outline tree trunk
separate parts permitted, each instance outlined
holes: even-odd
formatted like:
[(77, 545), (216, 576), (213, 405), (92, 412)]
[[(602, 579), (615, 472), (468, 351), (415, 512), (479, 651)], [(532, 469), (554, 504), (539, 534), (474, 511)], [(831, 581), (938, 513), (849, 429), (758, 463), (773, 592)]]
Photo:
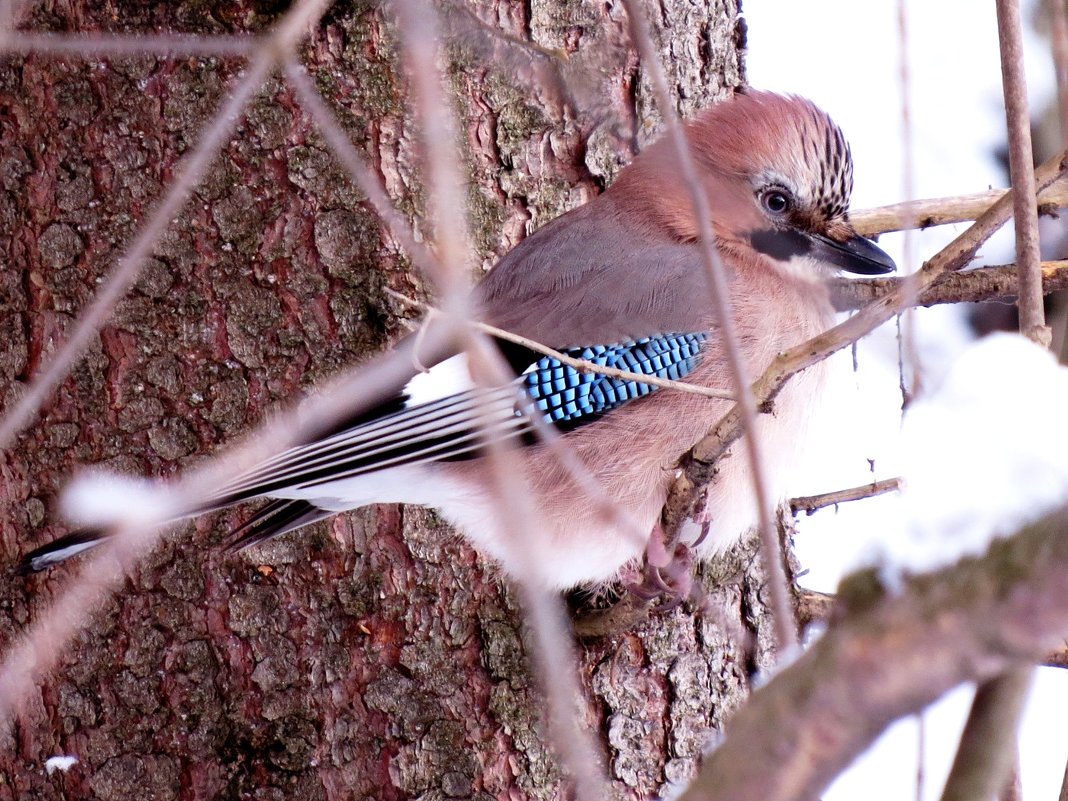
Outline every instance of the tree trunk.
[[(384, 505), (344, 515), (234, 558), (213, 546), (251, 511), (244, 507), (184, 525), (138, 565), (119, 593), (100, 599), (83, 632), (0, 735), (0, 799), (558, 798), (569, 791), (540, 725), (541, 701), (528, 669), (522, 618), (509, 586), (427, 510)], [(275, 408), (398, 337), (411, 313), (382, 290), (425, 296), (429, 288), (343, 174), (287, 85), (276, 75), (251, 104), (237, 134), (155, 250), (140, 279), (37, 421), (3, 457), (0, 533), (7, 562), (65, 530), (53, 506), (73, 469), (88, 463), (135, 475), (171, 476), (224, 448)], [(97, 62), (32, 55), (0, 61), (0, 258), (0, 365), (6, 406), (35, 373), (111, 269), (244, 62), (237, 59), (126, 57)], [(657, 113), (616, 2), (471, 0), (447, 5), (447, 84), (455, 96), (473, 237), (486, 269), (526, 233), (595, 194), (657, 129)], [(690, 776), (703, 749), (748, 690), (749, 675), (767, 658), (766, 617), (751, 550), (742, 549), (707, 570), (715, 616), (678, 608), (628, 632), (584, 643), (580, 655), (588, 724), (599, 733), (620, 798), (647, 798)], [(331, 8), (301, 53), (317, 84), (406, 215), (427, 228), (397, 28), (372, 5), (354, 1)], [(684, 114), (706, 105), (740, 82), (743, 24), (734, 0), (649, 4)], [(232, 33), (265, 30), (283, 13), (271, 2), (157, 4), (55, 0), (32, 5), (25, 30)], [(0, 636), (6, 647), (40, 616), (76, 571), (66, 566), (43, 576), (3, 582)], [(69, 771), (46, 774), (43, 762), (56, 753), (79, 758)], [(755, 657), (729, 626), (755, 634)]]

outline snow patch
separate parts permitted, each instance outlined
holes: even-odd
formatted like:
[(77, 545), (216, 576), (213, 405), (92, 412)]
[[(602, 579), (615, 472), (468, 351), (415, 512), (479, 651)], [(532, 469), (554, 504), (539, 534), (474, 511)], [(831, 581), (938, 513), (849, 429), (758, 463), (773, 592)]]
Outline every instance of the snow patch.
[(884, 579), (893, 587), (904, 573), (919, 573), (939, 569), (964, 557), (982, 555), (994, 539), (1009, 535), (1068, 501), (1068, 369), (1059, 366), (1051, 353), (1019, 335), (999, 334), (985, 338), (967, 350), (950, 369), (940, 387), (908, 408), (902, 427), (902, 469), (905, 485), (901, 495), (901, 525), (885, 520), (863, 560), (881, 566)]
[(64, 773), (71, 769), (73, 766), (79, 762), (78, 758), (72, 755), (57, 755), (48, 758), (44, 764), (47, 775), (50, 775), (57, 771)]
[(173, 493), (154, 481), (93, 470), (78, 476), (70, 483), (61, 498), (61, 512), (74, 525), (96, 528), (106, 528), (122, 526), (146, 526), (159, 524), (181, 514)]

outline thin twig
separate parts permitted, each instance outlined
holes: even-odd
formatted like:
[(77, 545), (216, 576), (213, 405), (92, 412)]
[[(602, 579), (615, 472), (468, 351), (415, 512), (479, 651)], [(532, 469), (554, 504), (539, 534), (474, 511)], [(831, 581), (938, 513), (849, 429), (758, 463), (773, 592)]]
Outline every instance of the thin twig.
[(147, 543), (140, 526), (137, 530), (123, 529), (116, 532), (115, 539), (106, 552), (85, 565), (78, 575), (70, 579), (59, 596), (22, 636), (6, 649), (0, 662), (0, 727), (5, 728), (27, 698), (36, 680), (58, 663), (67, 643), (80, 632), (90, 611), (98, 607), (101, 596), (114, 590), (128, 573), (124, 566), (131, 564), (135, 556)]
[(1068, 769), (1066, 769), (1065, 774), (1062, 780), (1062, 784), (1059, 792), (1058, 801), (1068, 801)]
[(886, 493), (901, 490), (901, 479), (894, 477), (859, 486), (816, 495), (796, 497), (790, 500), (789, 504), (793, 513), (805, 512), (810, 514), (819, 509), (826, 507), (877, 496)]
[[(122, 574), (114, 569), (115, 563), (129, 564), (131, 555), (151, 546), (159, 532), (159, 527), (178, 509), (194, 508), (193, 499), (207, 497), (220, 479), (306, 434), (309, 426), (298, 424), (295, 412), (280, 424), (256, 433), (255, 441), (243, 448), (232, 448), (225, 459), (215, 460), (170, 489), (162, 488), (151, 519), (117, 521), (117, 529), (79, 575), (0, 662), (0, 721), (7, 720), (36, 677), (52, 668), (100, 594), (114, 587)], [(276, 44), (254, 60), (176, 176), (167, 197), (157, 207), (88, 310), (84, 312), (74, 333), (0, 425), (0, 443), (8, 441), (31, 416), (49, 392), (62, 378), (125, 289), (136, 279), (137, 269), (164, 228), (235, 127), (244, 104), (259, 87), (277, 55), (293, 45), (323, 13), (326, 0), (298, 0), (269, 37)], [(326, 410), (313, 426), (322, 425), (323, 419), (338, 418), (353, 406), (354, 389), (339, 381), (339, 389), (313, 407)], [(382, 363), (361, 370), (360, 391), (370, 391), (363, 401), (369, 405), (374, 402), (374, 381), (367, 382), (367, 374), (381, 373), (381, 386), (390, 386), (390, 365)]]
[(0, 423), (0, 449), (7, 447), (15, 435), (30, 422), (46, 399), (66, 376), (110, 315), (115, 306), (137, 279), (141, 267), (161, 234), (184, 205), (190, 194), (237, 126), (246, 103), (259, 88), (281, 54), (285, 53), (321, 16), (329, 0), (303, 0), (290, 10), (270, 35), (271, 46), (261, 49), (220, 109), (193, 151), (176, 169), (167, 194), (158, 204), (89, 306), (81, 312), (73, 331), (57, 352), (41, 366), (37, 375)]
[[(995, 189), (971, 194), (911, 201), (867, 209), (850, 211), (849, 218), (855, 229), (864, 236), (871, 236), (913, 228), (920, 229), (949, 224), (974, 221), (1010, 190)], [(1038, 194), (1037, 206), (1044, 213), (1068, 206), (1068, 180), (1058, 180)]]
[(1016, 242), (1016, 258), (1019, 274), (1018, 303), (1021, 333), (1045, 347), (1050, 347), (1052, 333), (1046, 325), (1041, 284), (1038, 220), (1034, 199), (1037, 193), (1034, 171), (1030, 123), (1024, 67), (1024, 55), (1019, 0), (996, 0), (1003, 87), (1008, 132), (1010, 173), (1013, 198)]
[[(762, 559), (767, 572), (779, 657), (796, 646), (797, 638), (780, 544), (774, 523), (771, 495), (768, 488), (766, 464), (756, 430), (757, 405), (749, 390), (750, 380), (743, 360), (729, 301), (729, 290), (712, 226), (712, 215), (705, 190), (698, 180), (692, 153), (671, 97), (662, 64), (656, 50), (644, 11), (635, 0), (624, 0), (623, 4), (630, 22), (631, 35), (637, 46), (643, 63), (651, 78), (660, 111), (664, 119), (681, 168), (681, 175), (691, 202), (699, 230), (698, 239), (713, 312), (719, 324), (719, 335), (727, 365), (738, 399), (735, 406), (747, 438), (747, 453), (758, 514), (758, 526)], [(682, 521), (667, 531), (669, 538), (676, 538)]]
[[(286, 65), (285, 72), (300, 101), (321, 130), (331, 149), (352, 181), (361, 189), (392, 235), (408, 253), (415, 265), (426, 275), (437, 275), (444, 269), (435, 253), (416, 239), (406, 218), (397, 211), (390, 200), (377, 174), (366, 164), (320, 95), (304, 68), (291, 59)], [(589, 498), (592, 506), (603, 521), (644, 547), (648, 536), (626, 512), (608, 496), (599, 482), (571, 449), (563, 442), (559, 433), (539, 416), (532, 414), (531, 419), (539, 442), (546, 446), (561, 467)], [(433, 308), (388, 288), (386, 292), (400, 301), (429, 310)], [(464, 324), (473, 324), (495, 335), (505, 336), (506, 332), (465, 319)], [(417, 346), (412, 356), (415, 360), (424, 349)], [(420, 337), (427, 330), (425, 324), (420, 330)], [(532, 348), (537, 344), (523, 339)]]
[(378, 176), (366, 163), (326, 104), (303, 66), (290, 57), (284, 65), (285, 77), (296, 93), (301, 104), (309, 113), (351, 181), (361, 190), (392, 236), (408, 254), (415, 265), (426, 275), (433, 276), (441, 271), (437, 256), (424, 244), (415, 238), (410, 222), (395, 208)]
[[(1034, 171), (1023, 62), (1022, 30), (1018, 0), (996, 0), (1003, 87), (1006, 110), (1018, 273), (1018, 300), (1021, 333), (1047, 348), (1051, 343), (1051, 330), (1045, 325), (1035, 197), (1037, 193)], [(1023, 708), (1033, 681), (1035, 668), (1030, 665), (1016, 667), (979, 684), (942, 797), (942, 801), (968, 801), (999, 796), (1018, 757), (1017, 732)]]
[[(545, 572), (553, 567), (534, 526), (538, 511), (514, 451), (514, 442), (487, 441), (488, 468), (486, 474), (500, 529), (509, 537), (505, 544), (518, 558), (511, 563), (529, 565), (528, 573), (516, 575), (535, 642), (532, 650), (549, 710), (546, 721), (557, 751), (574, 780), (577, 799), (584, 801), (607, 797), (607, 779), (599, 750), (589, 729), (580, 722), (577, 705), (582, 696), (578, 681), (578, 662), (559, 593), (550, 591)], [(402, 24), (405, 59), (412, 77), (416, 116), (421, 126), (429, 209), (443, 269), (433, 276), (440, 291), (445, 315), (458, 320), (470, 319), (470, 295), (462, 266), (467, 264), (473, 252), (467, 238), (466, 204), (455, 151), (457, 140), (451, 114), (441, 86), (441, 72), (437, 68), (437, 14), (414, 0), (399, 0), (397, 7)], [(460, 329), (474, 381), (491, 386), (507, 383), (508, 377), (498, 351), (470, 327)]]
[(184, 34), (148, 34), (126, 35), (102, 34), (72, 34), (19, 31), (0, 41), (0, 54), (33, 55), (96, 59), (137, 55), (149, 55), (161, 58), (178, 58), (194, 56), (209, 56), (246, 57), (268, 46), (268, 42), (257, 36), (220, 36)]
[[(1059, 122), (1060, 148), (1068, 147), (1068, 10), (1064, 0), (1048, 0), (1045, 4), (1050, 23), (1051, 48), (1057, 94), (1057, 114)], [(1068, 295), (1062, 293), (1052, 299), (1048, 320), (1053, 333), (1053, 349), (1063, 364), (1068, 362)]]
[(1051, 45), (1057, 91), (1058, 116), (1062, 146), (1068, 146), (1068, 17), (1064, 0), (1047, 0), (1047, 11), (1050, 19)]
[(916, 746), (917, 764), (914, 782), (914, 795), (915, 801), (923, 801), (924, 795), (925, 773), (927, 753), (926, 754), (927, 730), (925, 711), (921, 710), (914, 715), (917, 731), (917, 741)]
[[(914, 306), (919, 293), (918, 278), (914, 271), (915, 251), (914, 219), (904, 233), (903, 252), (904, 285), (907, 305), (901, 330), (902, 347), (899, 355), (901, 374), (902, 408), (906, 407), (911, 397), (922, 392), (922, 367), (917, 346)], [(899, 40), (899, 78), (901, 93), (901, 137), (904, 162), (902, 180), (903, 197), (908, 201), (913, 199), (915, 194), (915, 152), (912, 120), (910, 107), (911, 99), (911, 86), (909, 68), (907, 0), (898, 0), (897, 9)], [(905, 380), (906, 368), (910, 372), (911, 386)]]
[(522, 39), (498, 27), (488, 24), (480, 18), (472, 8), (459, 2), (454, 2), (447, 0), (445, 4), (448, 9), (463, 16), (479, 31), (485, 35), (500, 40), (517, 49), (521, 50), (529, 55), (539, 57), (551, 63), (557, 67), (568, 60), (566, 51), (547, 48), (542, 46), (535, 41)]
[(1017, 730), (1020, 718), (1033, 681), (1034, 666), (1015, 667), (996, 678), (987, 680), (978, 686), (951, 770), (941, 797), (941, 801), (972, 801), (997, 797), (1004, 787), (1017, 755)]

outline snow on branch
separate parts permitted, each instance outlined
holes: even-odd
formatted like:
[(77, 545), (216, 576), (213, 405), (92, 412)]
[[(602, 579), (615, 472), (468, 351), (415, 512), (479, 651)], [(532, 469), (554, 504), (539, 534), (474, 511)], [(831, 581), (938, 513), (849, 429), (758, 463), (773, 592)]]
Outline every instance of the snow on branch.
[(989, 679), (1028, 661), (1040, 659), (1068, 632), (1068, 508), (1062, 508), (1007, 539), (994, 542), (983, 557), (966, 559), (941, 571), (906, 579), (899, 593), (889, 593), (872, 570), (852, 575), (843, 584), (826, 633), (806, 653), (755, 693), (727, 725), (724, 742), (706, 759), (698, 777), (681, 797), (682, 801), (742, 801), (773, 798), (788, 801), (813, 798), (896, 719), (922, 709), (961, 683)]

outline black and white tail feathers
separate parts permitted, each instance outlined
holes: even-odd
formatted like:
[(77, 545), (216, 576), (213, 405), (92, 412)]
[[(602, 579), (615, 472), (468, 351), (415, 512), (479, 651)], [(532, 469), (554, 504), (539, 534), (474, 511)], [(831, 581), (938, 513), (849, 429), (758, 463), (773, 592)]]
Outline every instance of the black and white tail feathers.
[[(547, 423), (565, 432), (593, 421), (619, 406), (654, 392), (656, 387), (642, 382), (579, 371), (552, 358), (509, 343), (502, 343), (502, 352), (518, 377), (512, 385), (489, 389), (474, 387), (460, 356), (449, 359), (411, 380), (398, 395), (271, 458), (232, 479), (196, 509), (176, 516), (177, 520), (263, 497), (276, 497), (229, 536), (227, 549), (237, 551), (331, 516), (341, 509), (354, 508), (385, 499), (367, 494), (366, 480), (394, 468), (448, 463), (478, 456), (488, 439), (534, 442), (534, 423), (527, 412), (536, 409)], [(708, 334), (700, 332), (666, 334), (607, 345), (568, 348), (567, 355), (640, 374), (679, 380), (692, 370), (699, 358)], [(86, 528), (75, 531), (28, 553), (16, 568), (20, 574), (39, 572), (94, 547), (108, 537), (107, 530)], [(329, 509), (316, 504), (323, 501), (328, 484)]]

